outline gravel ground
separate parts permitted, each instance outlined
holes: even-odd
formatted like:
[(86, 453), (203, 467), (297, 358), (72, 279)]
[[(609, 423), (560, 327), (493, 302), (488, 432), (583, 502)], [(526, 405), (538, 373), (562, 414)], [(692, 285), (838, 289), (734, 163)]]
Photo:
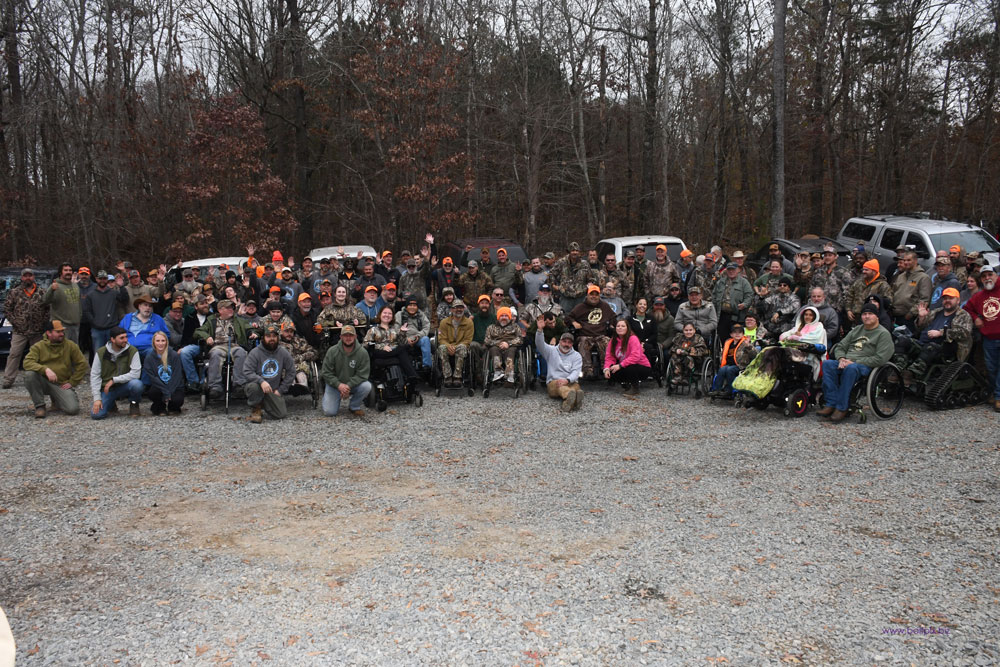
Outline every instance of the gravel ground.
[(18, 664), (439, 664), (456, 665), (814, 664), (851, 663), (986, 665), (1000, 662), (998, 415), (983, 407), (935, 414), (909, 402), (894, 420), (830, 425), (810, 415), (798, 420), (647, 390), (633, 400), (605, 387), (590, 386), (582, 413), (561, 414), (556, 402), (536, 392), (515, 400), (499, 389), (489, 399), (427, 396), (423, 408), (396, 404), (382, 415), (328, 419), (296, 398), (288, 421), (250, 425), (244, 404), (225, 417), (219, 407), (171, 418), (113, 416), (102, 423), (58, 414), (35, 421), (21, 383), (0, 394), (0, 598), (19, 644)]

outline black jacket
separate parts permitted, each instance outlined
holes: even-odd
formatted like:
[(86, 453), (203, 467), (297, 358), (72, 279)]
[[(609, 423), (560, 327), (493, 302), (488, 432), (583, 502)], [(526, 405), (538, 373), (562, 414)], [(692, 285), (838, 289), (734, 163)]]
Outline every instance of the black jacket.
[(319, 347), (321, 340), (320, 335), (313, 330), (313, 326), (316, 324), (319, 313), (319, 309), (313, 308), (305, 316), (297, 306), (290, 311), (290, 317), (295, 326), (296, 333), (305, 339), (309, 344), (315, 348)]

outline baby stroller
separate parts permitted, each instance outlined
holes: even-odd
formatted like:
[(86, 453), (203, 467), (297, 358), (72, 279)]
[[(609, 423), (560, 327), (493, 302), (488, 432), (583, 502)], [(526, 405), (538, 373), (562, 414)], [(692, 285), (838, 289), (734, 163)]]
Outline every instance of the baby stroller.
[(814, 355), (821, 358), (826, 352), (826, 345), (784, 341), (781, 345), (765, 348), (734, 381), (735, 404), (740, 407), (764, 410), (770, 405), (781, 407), (786, 417), (801, 417), (805, 415), (810, 404), (816, 404), (821, 394), (821, 384), (815, 376), (815, 369), (805, 355)]

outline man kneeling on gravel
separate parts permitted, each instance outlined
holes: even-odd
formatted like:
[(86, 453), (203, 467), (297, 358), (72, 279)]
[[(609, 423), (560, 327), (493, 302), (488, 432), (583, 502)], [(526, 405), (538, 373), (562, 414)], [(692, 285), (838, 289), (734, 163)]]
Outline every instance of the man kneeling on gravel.
[(90, 374), (90, 380), (93, 403), (91, 415), (94, 420), (104, 419), (110, 411), (117, 411), (116, 400), (127, 395), (130, 402), (130, 416), (140, 416), (139, 404), (144, 388), (141, 379), (141, 364), (139, 350), (128, 342), (129, 333), (123, 327), (115, 326), (110, 329), (110, 338), (106, 345), (95, 352)]
[(60, 409), (66, 415), (76, 415), (79, 411), (79, 401), (74, 389), (87, 373), (87, 362), (76, 343), (65, 339), (65, 328), (60, 321), (54, 320), (47, 323), (43, 339), (32, 345), (23, 362), (25, 371), (24, 382), (34, 405), (36, 418), (46, 418), (45, 395), (49, 394), (54, 408)]
[(325, 415), (334, 416), (338, 414), (342, 400), (350, 398), (349, 408), (352, 414), (359, 417), (365, 416), (361, 407), (366, 396), (370, 393), (372, 386), (368, 379), (370, 371), (370, 359), (367, 351), (357, 344), (356, 329), (351, 325), (343, 325), (339, 342), (330, 348), (324, 357), (321, 374), (326, 385), (321, 407)]
[(290, 390), (295, 378), (295, 364), (291, 353), (284, 347), (279, 345), (279, 328), (273, 324), (268, 324), (264, 329), (262, 343), (251, 351), (244, 362), (245, 392), (248, 404), (253, 409), (248, 421), (261, 424), (264, 410), (270, 419), (284, 419), (288, 414), (284, 396)]
[(546, 387), (549, 397), (562, 399), (561, 411), (566, 412), (579, 409), (583, 401), (583, 392), (578, 383), (582, 371), (583, 363), (582, 355), (573, 348), (574, 338), (572, 334), (567, 332), (562, 334), (556, 346), (545, 343), (544, 334), (545, 321), (543, 317), (536, 319), (537, 330), (535, 336), (536, 351), (545, 361), (547, 365)]

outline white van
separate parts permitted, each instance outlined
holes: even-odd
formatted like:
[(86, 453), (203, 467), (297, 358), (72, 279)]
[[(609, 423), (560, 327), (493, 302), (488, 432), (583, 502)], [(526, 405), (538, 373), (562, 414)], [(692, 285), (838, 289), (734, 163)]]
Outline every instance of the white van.
[(324, 258), (336, 258), (338, 262), (346, 258), (356, 258), (359, 251), (361, 252), (363, 257), (378, 260), (376, 251), (372, 246), (364, 245), (346, 245), (344, 246), (337, 246), (321, 247), (312, 249), (308, 256), (313, 259), (314, 263), (318, 265), (319, 261)]

